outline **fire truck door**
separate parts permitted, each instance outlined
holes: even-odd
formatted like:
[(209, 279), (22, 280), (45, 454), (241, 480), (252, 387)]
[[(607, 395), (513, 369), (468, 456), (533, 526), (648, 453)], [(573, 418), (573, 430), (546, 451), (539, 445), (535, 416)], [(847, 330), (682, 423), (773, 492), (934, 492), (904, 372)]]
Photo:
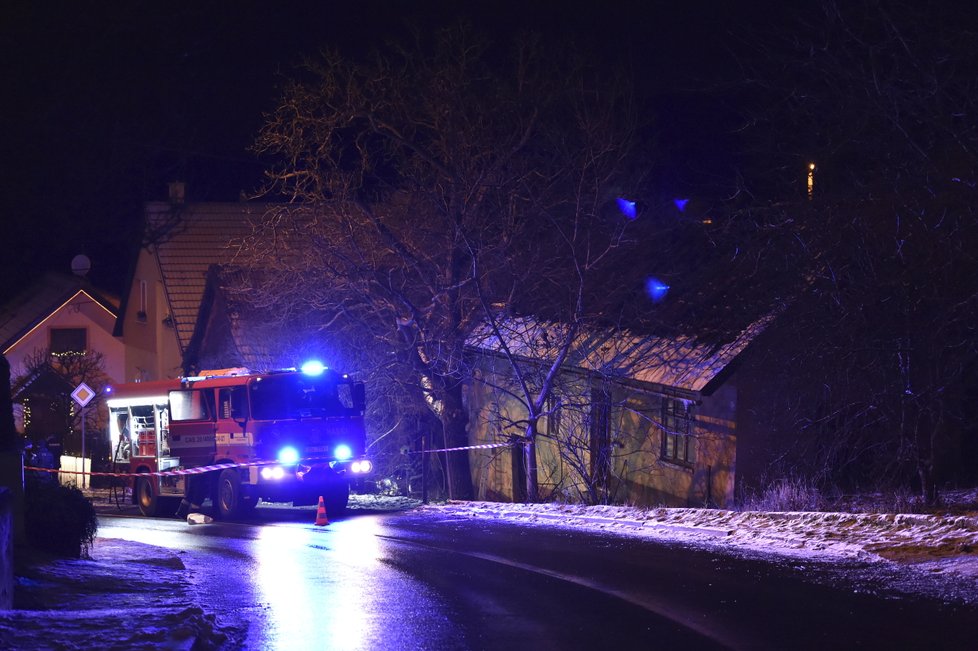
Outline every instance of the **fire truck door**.
[(180, 464), (189, 467), (205, 465), (213, 462), (215, 453), (216, 413), (213, 388), (187, 389), (174, 390), (169, 393), (170, 427), (170, 449), (172, 455), (180, 458)]

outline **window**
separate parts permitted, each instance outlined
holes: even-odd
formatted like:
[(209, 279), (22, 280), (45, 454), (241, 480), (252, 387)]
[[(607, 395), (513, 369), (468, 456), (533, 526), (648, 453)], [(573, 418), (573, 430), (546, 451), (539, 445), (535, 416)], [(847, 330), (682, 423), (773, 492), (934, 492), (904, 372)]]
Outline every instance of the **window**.
[(214, 412), (214, 397), (213, 390), (177, 390), (169, 392), (169, 398), (171, 421), (201, 420), (212, 420)]
[(51, 328), (50, 333), (50, 350), (52, 354), (83, 353), (87, 350), (87, 332), (85, 328)]
[(247, 419), (247, 404), (246, 387), (242, 385), (229, 388), (223, 388), (219, 390), (220, 418), (225, 419), (243, 420)]
[(546, 418), (547, 428), (547, 434), (555, 440), (557, 440), (561, 431), (561, 413), (560, 409), (561, 405), (560, 399), (552, 395), (547, 398), (546, 408), (548, 413)]
[(684, 465), (691, 465), (695, 459), (695, 442), (691, 434), (691, 416), (688, 403), (677, 399), (667, 398), (663, 400), (662, 417), (663, 438), (662, 443), (662, 458), (667, 461)]
[(148, 290), (147, 281), (143, 280), (139, 280), (139, 310), (137, 313), (137, 320), (144, 323), (147, 319), (148, 301)]

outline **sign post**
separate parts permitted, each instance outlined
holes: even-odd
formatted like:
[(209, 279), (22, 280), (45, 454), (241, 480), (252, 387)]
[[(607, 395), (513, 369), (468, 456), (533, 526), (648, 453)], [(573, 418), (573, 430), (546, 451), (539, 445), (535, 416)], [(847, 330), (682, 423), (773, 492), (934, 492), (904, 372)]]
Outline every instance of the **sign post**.
[(86, 383), (81, 382), (72, 393), (71, 396), (81, 409), (81, 425), (82, 447), (81, 451), (82, 463), (82, 488), (84, 489), (87, 485), (87, 478), (85, 465), (86, 457), (86, 427), (85, 408), (90, 401), (96, 396), (95, 391), (90, 388)]

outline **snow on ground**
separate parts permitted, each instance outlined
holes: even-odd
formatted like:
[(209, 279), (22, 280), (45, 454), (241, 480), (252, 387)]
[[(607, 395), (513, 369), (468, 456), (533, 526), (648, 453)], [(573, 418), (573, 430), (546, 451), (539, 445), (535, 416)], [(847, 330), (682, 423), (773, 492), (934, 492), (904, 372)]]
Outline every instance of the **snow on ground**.
[[(726, 553), (740, 553), (771, 558), (796, 558), (848, 567), (873, 567), (913, 574), (898, 587), (905, 592), (920, 590), (931, 598), (978, 603), (978, 512), (938, 515), (891, 514), (740, 512), (724, 510), (590, 506), (563, 504), (520, 504), (453, 501), (422, 506), (415, 500), (370, 495), (352, 497), (351, 508), (369, 512), (415, 509), (418, 513), (438, 516), (504, 520), (526, 526), (558, 526), (675, 542)], [(16, 610), (0, 611), (0, 648), (34, 649), (234, 649), (243, 637), (244, 629), (221, 624), (196, 602), (180, 555), (166, 549), (99, 537), (86, 560), (34, 559), (21, 570), (16, 589)], [(109, 500), (95, 495), (97, 506), (110, 508)]]
[(175, 553), (158, 547), (113, 539), (97, 538), (87, 559), (57, 559), (38, 556), (20, 563), (15, 588), (15, 610), (0, 610), (0, 648), (27, 651), (50, 649), (69, 651), (99, 648), (109, 650), (140, 649), (162, 649), (180, 651), (232, 648), (241, 631), (216, 625), (215, 617), (196, 604), (184, 564)]
[(426, 510), (461, 516), (513, 519), (531, 524), (555, 524), (613, 532), (623, 535), (670, 539), (747, 549), (759, 552), (830, 560), (836, 558), (882, 559), (915, 565), (926, 564), (932, 571), (953, 571), (978, 579), (978, 517), (971, 515), (870, 514), (791, 512), (743, 512), (707, 509), (671, 508), (644, 509), (616, 506), (589, 506), (566, 504), (507, 504), (484, 502), (449, 502), (449, 504), (421, 507)]

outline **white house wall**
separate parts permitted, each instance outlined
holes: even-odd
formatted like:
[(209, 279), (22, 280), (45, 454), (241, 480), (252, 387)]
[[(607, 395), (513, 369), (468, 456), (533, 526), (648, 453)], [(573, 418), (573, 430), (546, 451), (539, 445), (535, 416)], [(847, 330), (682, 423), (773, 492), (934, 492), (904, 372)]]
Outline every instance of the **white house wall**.
[(50, 329), (71, 328), (82, 328), (86, 330), (88, 349), (102, 354), (104, 358), (105, 372), (112, 380), (117, 381), (124, 377), (124, 363), (125, 355), (123, 343), (111, 335), (116, 317), (93, 298), (83, 291), (79, 291), (68, 301), (53, 312), (48, 317), (10, 347), (5, 354), (11, 366), (11, 376), (15, 377), (25, 372), (28, 358), (36, 352), (50, 348)]
[[(169, 313), (158, 264), (155, 255), (147, 249), (142, 249), (138, 258), (123, 323), (123, 340), (127, 347), (125, 370), (126, 381), (146, 381), (173, 378), (181, 374), (182, 359), (174, 329), (163, 323)], [(146, 299), (143, 306), (143, 283), (145, 283)]]

